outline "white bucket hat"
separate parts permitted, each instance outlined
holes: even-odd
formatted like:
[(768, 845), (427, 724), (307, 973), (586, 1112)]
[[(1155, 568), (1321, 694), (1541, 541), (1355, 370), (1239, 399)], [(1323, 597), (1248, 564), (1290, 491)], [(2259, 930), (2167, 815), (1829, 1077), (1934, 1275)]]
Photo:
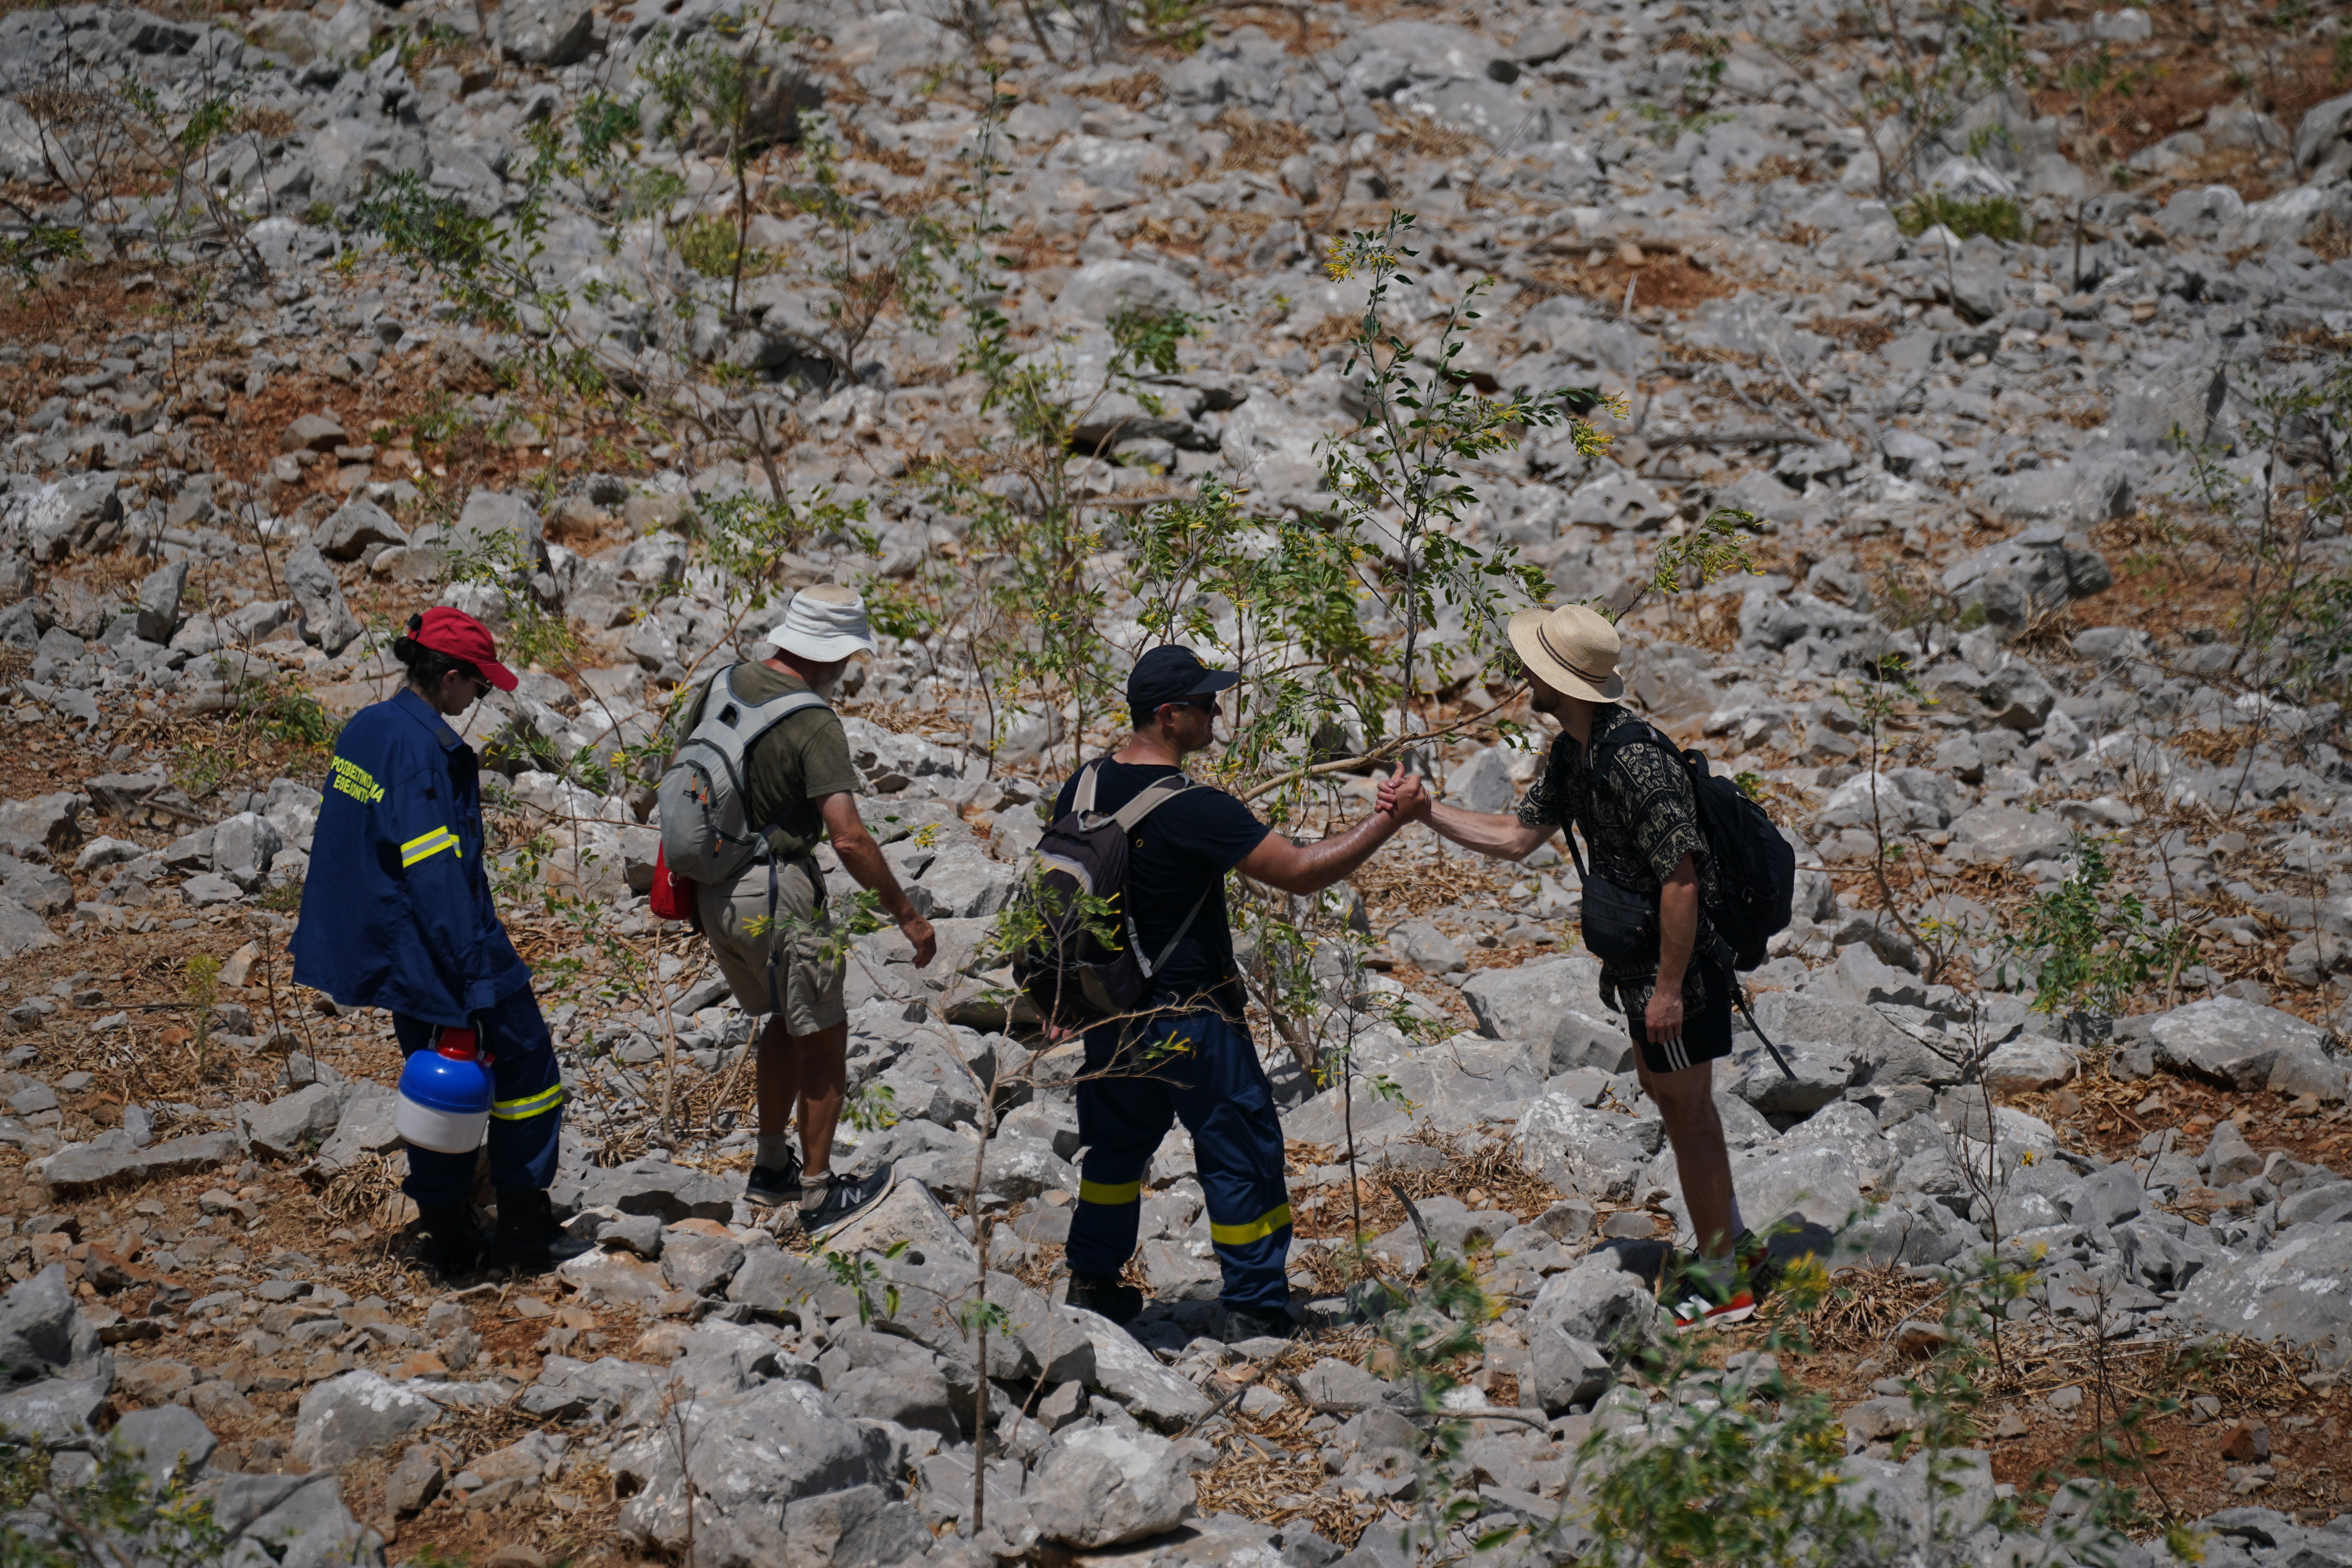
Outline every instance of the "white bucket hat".
[(813, 661), (829, 664), (860, 652), (871, 655), (877, 651), (863, 600), (853, 589), (827, 584), (798, 591), (767, 639), (772, 645)]

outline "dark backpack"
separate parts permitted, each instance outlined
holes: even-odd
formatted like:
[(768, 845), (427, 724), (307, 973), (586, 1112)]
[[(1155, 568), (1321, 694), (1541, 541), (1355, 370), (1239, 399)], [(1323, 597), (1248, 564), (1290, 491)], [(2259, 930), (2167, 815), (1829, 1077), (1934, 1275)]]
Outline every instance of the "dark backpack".
[[(1157, 780), (1118, 812), (1101, 815), (1094, 810), (1099, 758), (1081, 770), (1072, 810), (1049, 826), (1030, 856), (1012, 915), (1032, 928), (1033, 937), (1013, 957), (1013, 977), (1045, 1020), (1063, 1029), (1082, 1029), (1134, 1010), (1205, 902), (1204, 891), (1156, 959), (1147, 962), (1139, 952), (1129, 891), (1130, 837), (1150, 812), (1192, 785), (1183, 777)], [(1090, 918), (1081, 899), (1095, 899), (1109, 908)]]
[(1752, 970), (1765, 962), (1769, 939), (1789, 926), (1793, 913), (1795, 852), (1761, 808), (1730, 777), (1711, 774), (1706, 756), (1695, 750), (1681, 750), (1653, 726), (1637, 721), (1618, 726), (1595, 751), (1591, 764), (1594, 779), (1624, 745), (1648, 742), (1680, 761), (1692, 785), (1700, 826), (1716, 868), (1717, 895), (1705, 900), (1708, 923), (1738, 971)]

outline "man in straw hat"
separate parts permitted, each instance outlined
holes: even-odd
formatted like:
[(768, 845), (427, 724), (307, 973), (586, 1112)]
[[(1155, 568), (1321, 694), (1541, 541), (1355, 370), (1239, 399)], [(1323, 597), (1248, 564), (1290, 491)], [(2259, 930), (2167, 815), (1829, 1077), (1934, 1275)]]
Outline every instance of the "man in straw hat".
[[(887, 1170), (855, 1180), (834, 1175), (829, 1165), (835, 1131), (846, 1095), (845, 947), (834, 934), (824, 880), (813, 852), (828, 836), (841, 865), (861, 886), (878, 893), (882, 909), (913, 946), (916, 965), (927, 966), (937, 950), (933, 928), (912, 906), (860, 816), (855, 799), (862, 779), (851, 762), (843, 723), (826, 701), (802, 706), (757, 733), (742, 753), (747, 820), (764, 826), (765, 850), (730, 885), (698, 888), (698, 921), (739, 1006), (770, 1016), (759, 1041), (757, 1065), (758, 1135), (746, 1198), (762, 1205), (798, 1201), (803, 1225), (813, 1234), (835, 1228), (877, 1201), (888, 1188)], [(803, 692), (829, 700), (852, 657), (875, 651), (863, 600), (845, 586), (822, 585), (799, 591), (768, 637), (770, 657), (719, 671), (694, 702), (682, 733), (693, 734), (713, 691), (720, 686), (748, 710)], [(797, 1099), (801, 1147), (795, 1152), (785, 1128)]]
[(1657, 1104), (1675, 1156), (1700, 1257), (1683, 1260), (1670, 1288), (1677, 1322), (1737, 1322), (1754, 1314), (1754, 1292), (1739, 1259), (1755, 1256), (1739, 1220), (1725, 1136), (1712, 1097), (1711, 1063), (1730, 1054), (1733, 975), (1719, 972), (1699, 942), (1703, 896), (1714, 875), (1693, 789), (1681, 763), (1658, 744), (1608, 742), (1613, 731), (1643, 722), (1621, 707), (1620, 637), (1609, 620), (1581, 605), (1521, 611), (1508, 623), (1508, 637), (1528, 676), (1531, 707), (1561, 725), (1543, 773), (1512, 816), (1482, 814), (1419, 798), (1403, 809), (1447, 838), (1487, 856), (1518, 860), (1574, 823), (1591, 851), (1585, 889), (1588, 911), (1614, 887), (1649, 917), (1638, 952), (1602, 962), (1601, 984), (1604, 1000), (1613, 993), (1639, 1053), (1639, 1081)]

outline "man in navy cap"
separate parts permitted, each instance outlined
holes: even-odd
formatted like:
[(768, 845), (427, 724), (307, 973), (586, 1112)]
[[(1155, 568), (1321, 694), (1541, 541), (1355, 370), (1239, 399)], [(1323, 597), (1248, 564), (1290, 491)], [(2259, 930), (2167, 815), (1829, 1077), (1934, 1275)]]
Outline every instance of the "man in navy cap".
[[(1139, 948), (1158, 964), (1138, 1016), (1088, 1031), (1076, 1100), (1085, 1158), (1079, 1199), (1067, 1238), (1070, 1302), (1125, 1323), (1141, 1310), (1140, 1291), (1118, 1279), (1137, 1244), (1141, 1181), (1166, 1131), (1180, 1120), (1191, 1133), (1214, 1250), (1222, 1267), (1228, 1340), (1292, 1333), (1286, 1266), (1291, 1231), (1282, 1135), (1270, 1085), (1243, 1018), (1244, 999), (1223, 895), (1223, 877), (1232, 870), (1289, 894), (1312, 895), (1350, 876), (1419, 809), (1420, 783), (1401, 773), (1389, 804), (1342, 832), (1305, 846), (1275, 833), (1233, 795), (1201, 784), (1188, 786), (1145, 816), (1133, 834), (1128, 896)], [(1181, 759), (1212, 744), (1220, 692), (1238, 683), (1236, 673), (1206, 668), (1191, 649), (1163, 645), (1141, 658), (1127, 683), (1134, 731), (1121, 750), (1088, 763), (1064, 785), (1055, 811), (1068, 815), (1084, 775), (1095, 773), (1094, 811), (1115, 813), (1157, 780), (1181, 775)]]

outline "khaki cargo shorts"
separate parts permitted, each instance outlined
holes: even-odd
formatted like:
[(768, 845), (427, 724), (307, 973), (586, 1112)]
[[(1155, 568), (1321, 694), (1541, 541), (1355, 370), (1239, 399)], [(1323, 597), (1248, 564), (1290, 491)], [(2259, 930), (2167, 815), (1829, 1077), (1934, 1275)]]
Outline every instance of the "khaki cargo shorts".
[(698, 887), (698, 900), (704, 934), (738, 1005), (755, 1016), (781, 1011), (790, 1033), (801, 1037), (844, 1023), (846, 1016), (844, 991), (846, 951), (828, 960), (824, 950), (833, 934), (829, 915), (817, 910), (810, 868), (795, 862), (774, 867), (776, 900), (773, 927), (764, 925), (770, 911), (770, 867), (762, 862), (747, 868), (731, 888)]

